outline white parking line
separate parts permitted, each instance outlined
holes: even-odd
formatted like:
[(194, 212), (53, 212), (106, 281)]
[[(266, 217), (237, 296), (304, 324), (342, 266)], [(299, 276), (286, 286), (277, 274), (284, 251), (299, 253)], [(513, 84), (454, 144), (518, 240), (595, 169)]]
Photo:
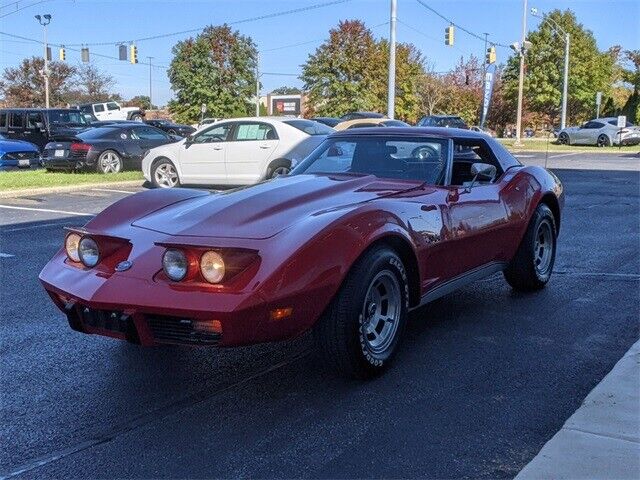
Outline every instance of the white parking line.
[(549, 158), (558, 158), (563, 157), (577, 155), (581, 153), (579, 152), (573, 152), (571, 153), (567, 153), (563, 154), (553, 155), (549, 156)]
[(14, 255), (0, 252), (0, 258), (10, 258), (16, 256)]
[(49, 213), (55, 213), (76, 216), (94, 216), (94, 214), (89, 213), (75, 212), (59, 210), (38, 208), (24, 207), (4, 205), (0, 205), (0, 208), (9, 209), (32, 211), (42, 212)]
[(94, 191), (105, 192), (116, 193), (131, 194), (136, 193), (136, 192), (113, 189), (109, 189), (95, 188), (91, 190)]
[(514, 154), (515, 157), (520, 158), (530, 158), (535, 157), (535, 155), (527, 154)]
[(47, 223), (27, 226), (25, 227), (21, 227), (6, 229), (0, 227), (0, 234), (16, 232), (27, 230), (42, 228), (47, 227), (64, 227), (67, 222), (58, 222), (54, 223)]

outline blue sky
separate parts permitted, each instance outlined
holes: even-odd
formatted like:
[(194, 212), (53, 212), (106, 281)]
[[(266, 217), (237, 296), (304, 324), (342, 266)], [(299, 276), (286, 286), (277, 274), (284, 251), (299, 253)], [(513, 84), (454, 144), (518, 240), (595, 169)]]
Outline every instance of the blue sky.
[[(43, 32), (33, 15), (48, 13), (54, 17), (49, 27), (49, 42), (67, 44), (114, 42), (110, 45), (90, 47), (92, 53), (117, 56), (116, 42), (219, 24), (326, 2), (331, 0), (74, 0), (22, 0), (16, 5), (23, 10), (8, 14), (16, 9), (15, 0), (1, 0), (0, 5), (0, 31), (40, 40)], [(261, 55), (261, 71), (297, 75), (306, 59), (327, 36), (328, 30), (344, 19), (360, 19), (370, 26), (377, 37), (389, 35), (389, 25), (376, 26), (389, 21), (389, 0), (353, 0), (305, 12), (240, 24), (234, 27), (254, 39), (261, 51), (297, 43), (310, 42), (304, 45), (265, 52)], [(570, 8), (575, 11), (580, 22), (593, 32), (601, 50), (618, 43), (627, 49), (640, 49), (640, 0), (529, 0), (529, 7), (535, 6), (541, 11)], [(444, 29), (447, 23), (414, 0), (398, 0), (398, 40), (415, 44), (437, 71), (447, 70), (463, 55), (483, 55), (484, 43), (457, 30), (454, 48), (444, 46)], [(489, 39), (506, 44), (520, 39), (523, 0), (422, 0), (427, 4), (466, 28), (479, 33), (490, 32)], [(117, 81), (116, 89), (126, 98), (139, 94), (149, 94), (149, 67), (144, 65), (134, 65), (92, 55), (92, 62), (112, 75)], [(0, 68), (15, 65), (25, 56), (42, 55), (41, 45), (0, 35)], [(153, 56), (155, 65), (167, 66), (171, 59), (171, 48), (178, 41), (190, 35), (185, 34), (138, 43), (139, 58), (146, 61), (146, 56)], [(153, 103), (165, 104), (172, 96), (164, 68), (153, 68)], [(302, 85), (295, 76), (265, 75), (262, 80), (264, 93), (282, 85)], [(71, 64), (80, 62), (79, 53), (67, 51), (67, 59)], [(529, 28), (536, 28), (539, 19), (528, 15)], [(498, 49), (498, 62), (503, 61), (509, 50)]]

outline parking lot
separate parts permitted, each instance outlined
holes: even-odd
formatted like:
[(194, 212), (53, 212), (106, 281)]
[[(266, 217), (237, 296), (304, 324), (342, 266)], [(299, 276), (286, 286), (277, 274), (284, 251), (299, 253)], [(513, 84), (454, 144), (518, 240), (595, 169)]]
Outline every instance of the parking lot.
[(567, 196), (554, 275), (546, 290), (533, 294), (514, 294), (499, 274), (480, 281), (414, 312), (399, 355), (389, 373), (371, 382), (346, 381), (326, 372), (315, 355), (308, 336), (283, 344), (269, 344), (237, 349), (142, 348), (103, 337), (83, 335), (70, 330), (63, 315), (54, 307), (37, 280), (38, 272), (63, 242), (62, 226), (82, 224), (105, 207), (143, 187), (109, 187), (0, 200), (0, 273), (2, 312), (2, 347), (0, 476), (52, 478), (153, 477), (303, 477), (326, 478), (381, 477), (511, 478), (525, 466), (573, 413), (585, 397), (639, 337), (640, 225), (640, 158), (633, 154), (545, 154), (524, 152), (517, 155), (524, 164), (548, 164), (563, 181)]

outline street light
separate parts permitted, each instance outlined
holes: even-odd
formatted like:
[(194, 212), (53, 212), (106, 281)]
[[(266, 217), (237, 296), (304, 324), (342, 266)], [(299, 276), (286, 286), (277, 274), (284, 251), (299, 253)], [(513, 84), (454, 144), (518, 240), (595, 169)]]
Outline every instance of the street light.
[(45, 102), (46, 108), (50, 108), (49, 95), (49, 80), (48, 57), (47, 32), (47, 25), (51, 22), (51, 18), (52, 18), (50, 14), (45, 14), (44, 16), (36, 15), (35, 17), (38, 21), (43, 27), (44, 35), (44, 64), (43, 75), (45, 83)]
[(562, 110), (561, 115), (561, 129), (566, 128), (566, 116), (567, 108), (568, 86), (569, 58), (570, 35), (551, 17), (539, 12), (537, 8), (533, 7), (531, 11), (532, 16), (548, 20), (551, 22), (553, 30), (557, 33), (561, 32), (564, 36), (565, 44), (564, 73), (563, 84)]
[(516, 129), (516, 139), (514, 145), (518, 146), (522, 146), (521, 139), (522, 109), (523, 105), (524, 73), (525, 54), (527, 46), (526, 36), (527, 30), (526, 24), (527, 18), (527, 0), (523, 0), (523, 9), (522, 34), (521, 43), (516, 42), (510, 46), (519, 54), (519, 75), (518, 98), (517, 110)]

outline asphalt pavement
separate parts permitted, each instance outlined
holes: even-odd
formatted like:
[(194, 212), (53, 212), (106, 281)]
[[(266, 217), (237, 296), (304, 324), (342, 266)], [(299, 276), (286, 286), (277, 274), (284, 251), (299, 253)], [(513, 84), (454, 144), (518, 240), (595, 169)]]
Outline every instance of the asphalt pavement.
[[(499, 274), (480, 281), (413, 313), (402, 348), (392, 368), (383, 377), (367, 383), (344, 380), (324, 370), (307, 336), (290, 342), (233, 349), (182, 348), (178, 347), (147, 349), (102, 337), (83, 335), (70, 330), (63, 315), (55, 308), (37, 281), (38, 272), (63, 242), (63, 225), (81, 225), (101, 209), (141, 188), (100, 189), (0, 200), (0, 394), (0, 475), (27, 478), (194, 478), (210, 477), (409, 478), (513, 478), (538, 452), (640, 336), (638, 317), (640, 310), (640, 162), (637, 158), (590, 155), (554, 172), (563, 180), (567, 196), (555, 272), (547, 288), (535, 294), (514, 294)], [(544, 155), (523, 153), (523, 163), (544, 162)], [(551, 168), (564, 165), (567, 157), (549, 158)]]

